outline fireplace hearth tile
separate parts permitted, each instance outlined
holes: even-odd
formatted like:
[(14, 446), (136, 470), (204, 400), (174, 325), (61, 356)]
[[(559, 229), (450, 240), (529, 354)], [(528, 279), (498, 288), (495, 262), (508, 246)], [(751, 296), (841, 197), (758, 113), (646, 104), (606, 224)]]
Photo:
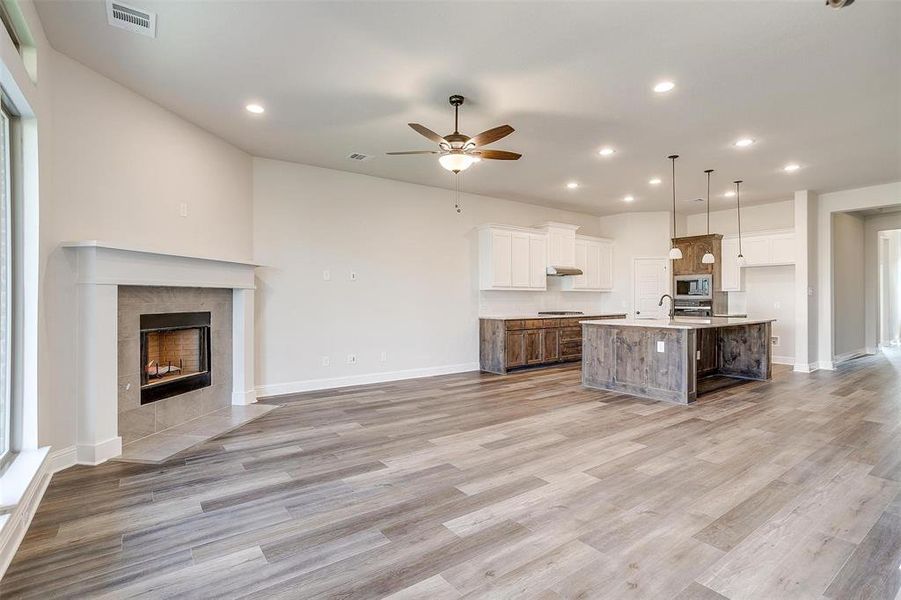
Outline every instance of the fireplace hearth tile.
[(234, 430), (276, 409), (277, 405), (254, 404), (243, 406), (229, 406), (165, 430), (125, 444), (122, 455), (114, 460), (127, 462), (150, 463), (154, 464), (166, 461), (175, 455), (194, 446)]

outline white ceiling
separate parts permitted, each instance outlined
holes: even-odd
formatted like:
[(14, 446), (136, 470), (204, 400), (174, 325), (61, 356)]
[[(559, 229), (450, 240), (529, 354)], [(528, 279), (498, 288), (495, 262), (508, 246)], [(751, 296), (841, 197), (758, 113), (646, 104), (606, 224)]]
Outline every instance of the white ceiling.
[[(667, 209), (671, 202), (667, 154), (680, 153), (676, 176), (680, 211), (697, 212), (703, 205), (693, 200), (704, 194), (703, 169), (714, 168), (714, 210), (734, 203), (720, 196), (735, 178), (746, 180), (741, 197), (750, 204), (788, 198), (797, 189), (831, 191), (901, 179), (901, 2), (861, 1), (839, 12), (825, 7), (822, 0), (795, 2), (396, 2), (128, 1), (158, 14), (158, 37), (152, 39), (107, 26), (104, 2), (38, 0), (39, 15), (54, 47), (252, 154), (452, 189), (453, 179), (431, 156), (386, 157), (386, 151), (432, 149), (430, 143), (405, 125), (415, 121), (444, 134), (454, 129), (447, 97), (456, 92), (468, 97), (461, 113), (461, 131), (470, 135), (507, 122), (517, 131), (492, 147), (524, 153), (518, 162), (485, 161), (465, 172), (465, 191), (600, 214)], [(673, 79), (678, 87), (667, 95), (654, 94), (650, 87), (661, 79)], [(266, 115), (250, 116), (242, 107), (252, 100), (266, 105)], [(730, 144), (743, 135), (757, 139), (755, 146), (738, 150)], [(370, 154), (375, 158), (361, 163), (345, 158), (351, 152)], [(613, 157), (601, 158), (596, 151), (606, 144), (618, 149)], [(781, 171), (789, 161), (803, 166), (793, 175)], [(664, 185), (648, 186), (650, 176), (661, 176)], [(575, 192), (564, 187), (571, 179), (582, 184)], [(637, 198), (631, 205), (620, 200), (628, 193)]]

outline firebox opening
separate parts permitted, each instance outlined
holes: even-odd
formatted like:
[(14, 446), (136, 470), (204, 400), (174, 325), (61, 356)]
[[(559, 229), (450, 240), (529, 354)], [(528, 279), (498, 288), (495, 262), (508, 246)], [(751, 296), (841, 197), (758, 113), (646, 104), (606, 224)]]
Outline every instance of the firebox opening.
[(144, 404), (211, 385), (210, 362), (210, 313), (201, 313), (170, 313), (141, 315), (141, 403)]

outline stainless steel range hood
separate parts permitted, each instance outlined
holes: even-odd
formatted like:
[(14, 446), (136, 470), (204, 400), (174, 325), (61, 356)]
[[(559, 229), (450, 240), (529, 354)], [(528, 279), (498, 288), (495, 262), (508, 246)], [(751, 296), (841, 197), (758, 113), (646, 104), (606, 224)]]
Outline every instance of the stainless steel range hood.
[(546, 269), (547, 276), (576, 276), (584, 274), (581, 269), (574, 267), (552, 266), (548, 266)]

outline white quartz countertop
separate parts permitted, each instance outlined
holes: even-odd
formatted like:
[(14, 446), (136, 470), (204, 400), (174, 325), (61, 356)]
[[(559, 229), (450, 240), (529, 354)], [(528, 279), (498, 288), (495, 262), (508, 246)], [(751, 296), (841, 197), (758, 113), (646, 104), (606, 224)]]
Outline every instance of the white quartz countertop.
[(587, 320), (580, 321), (580, 324), (610, 326), (679, 329), (694, 329), (715, 328), (731, 326), (767, 323), (775, 321), (776, 319), (725, 318), (721, 317), (702, 318), (696, 317), (677, 317), (673, 319), (627, 319)]
[(625, 316), (626, 313), (611, 313), (589, 312), (584, 314), (545, 315), (538, 315), (537, 313), (527, 314), (501, 315), (480, 315), (479, 319), (504, 320), (548, 319), (575, 318), (589, 319), (593, 317), (618, 317)]

